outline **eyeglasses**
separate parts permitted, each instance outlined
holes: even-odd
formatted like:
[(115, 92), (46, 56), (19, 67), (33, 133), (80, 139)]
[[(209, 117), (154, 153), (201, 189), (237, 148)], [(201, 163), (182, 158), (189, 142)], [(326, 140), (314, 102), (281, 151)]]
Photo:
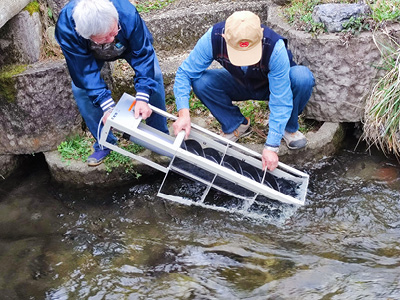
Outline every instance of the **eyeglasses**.
[(115, 38), (118, 34), (121, 29), (119, 23), (116, 23), (115, 28), (114, 26), (113, 30), (108, 33), (101, 35), (95, 35), (90, 37), (91, 40), (96, 44), (105, 44), (113, 42)]

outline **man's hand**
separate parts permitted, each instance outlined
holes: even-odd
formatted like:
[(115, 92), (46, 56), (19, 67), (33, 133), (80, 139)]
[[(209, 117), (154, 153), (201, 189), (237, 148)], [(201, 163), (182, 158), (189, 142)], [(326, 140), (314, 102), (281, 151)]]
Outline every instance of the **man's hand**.
[(263, 152), (262, 153), (262, 161), (263, 171), (264, 171), (266, 167), (268, 170), (273, 171), (278, 165), (279, 158), (278, 157), (277, 153), (274, 153), (276, 152), (264, 148)]
[(134, 115), (136, 119), (137, 118), (141, 115), (142, 119), (144, 120), (148, 118), (152, 113), (152, 111), (148, 104), (146, 102), (142, 101), (137, 101), (135, 105), (134, 111)]
[(180, 131), (185, 130), (186, 134), (185, 135), (185, 139), (187, 139), (190, 133), (191, 126), (191, 122), (189, 109), (180, 109), (178, 113), (178, 119), (173, 123), (173, 127), (175, 136), (177, 136)]
[(113, 108), (108, 109), (106, 112), (104, 112), (102, 119), (103, 124), (105, 124), (107, 119), (112, 112), (113, 110)]

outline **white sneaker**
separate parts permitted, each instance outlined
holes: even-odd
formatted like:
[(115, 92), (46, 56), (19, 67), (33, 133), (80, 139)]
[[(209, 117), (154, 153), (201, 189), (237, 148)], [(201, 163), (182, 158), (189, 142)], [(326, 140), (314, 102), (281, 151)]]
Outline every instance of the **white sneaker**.
[(246, 125), (242, 124), (235, 130), (231, 133), (227, 134), (228, 133), (224, 133), (220, 136), (222, 136), (227, 139), (232, 141), (235, 142), (240, 138), (245, 136), (251, 133), (252, 132), (248, 131), (250, 127), (250, 118), (245, 118), (247, 119), (247, 123)]
[(300, 149), (305, 147), (307, 143), (307, 140), (305, 136), (299, 131), (293, 132), (295, 133), (290, 133), (286, 131), (285, 131), (283, 137), (286, 143), (288, 148), (293, 150), (294, 149)]

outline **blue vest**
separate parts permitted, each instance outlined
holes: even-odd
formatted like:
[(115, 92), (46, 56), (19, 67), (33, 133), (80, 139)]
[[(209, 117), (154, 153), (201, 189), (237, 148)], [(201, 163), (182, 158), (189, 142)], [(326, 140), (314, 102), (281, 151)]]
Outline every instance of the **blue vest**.
[(263, 35), (262, 58), (256, 65), (248, 66), (246, 74), (239, 66), (234, 66), (229, 60), (227, 52), (225, 39), (223, 37), (225, 22), (220, 22), (213, 26), (211, 38), (213, 51), (213, 58), (217, 61), (242, 85), (252, 89), (268, 88), (268, 83), (269, 61), (276, 42), (280, 39), (284, 41), (288, 54), (290, 63), (290, 67), (296, 65), (293, 60), (291, 51), (287, 49), (287, 40), (266, 26), (262, 25), (263, 31)]

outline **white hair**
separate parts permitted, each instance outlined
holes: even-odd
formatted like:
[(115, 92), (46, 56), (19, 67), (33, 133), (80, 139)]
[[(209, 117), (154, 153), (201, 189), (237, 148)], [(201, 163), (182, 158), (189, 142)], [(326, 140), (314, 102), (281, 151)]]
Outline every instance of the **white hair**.
[(73, 18), (75, 22), (75, 30), (84, 38), (89, 39), (91, 36), (105, 34), (109, 32), (112, 27), (118, 20), (118, 13), (115, 7), (111, 1), (107, 0), (79, 0), (75, 7), (73, 11)]

